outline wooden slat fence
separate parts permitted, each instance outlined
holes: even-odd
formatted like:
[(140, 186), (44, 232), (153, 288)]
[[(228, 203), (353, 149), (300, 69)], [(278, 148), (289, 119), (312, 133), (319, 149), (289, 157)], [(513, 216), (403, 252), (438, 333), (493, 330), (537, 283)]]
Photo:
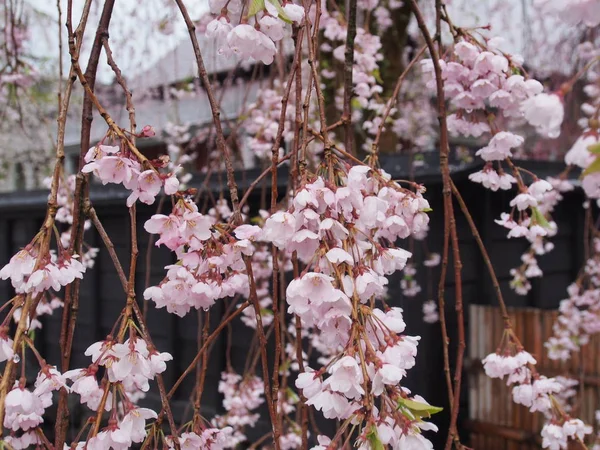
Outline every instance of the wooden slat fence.
[[(504, 325), (499, 308), (486, 305), (470, 305), (469, 363), (467, 367), (469, 372), (469, 419), (464, 425), (469, 432), (471, 445), (474, 449), (489, 450), (532, 450), (541, 448), (540, 432), (545, 419), (541, 413), (530, 413), (528, 408), (512, 402), (511, 388), (506, 386), (505, 381), (487, 377), (482, 367), (481, 360), (490, 353), (496, 350), (501, 340)], [(563, 362), (549, 359), (543, 344), (552, 334), (552, 327), (558, 311), (529, 308), (510, 308), (509, 313), (516, 333), (526, 349), (536, 358), (539, 373), (548, 376), (566, 376), (578, 380), (580, 385), (575, 387), (578, 391), (575, 401), (573, 415), (580, 418), (590, 425), (595, 423), (595, 412), (600, 406), (600, 335), (595, 335), (580, 353), (574, 353), (570, 360)]]

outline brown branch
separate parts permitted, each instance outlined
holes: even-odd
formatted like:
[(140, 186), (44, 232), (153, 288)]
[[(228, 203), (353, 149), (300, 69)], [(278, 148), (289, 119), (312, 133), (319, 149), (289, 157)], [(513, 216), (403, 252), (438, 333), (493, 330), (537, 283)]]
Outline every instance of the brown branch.
[[(449, 167), (449, 144), (444, 91), (442, 74), (439, 62), (439, 55), (434, 42), (428, 30), (416, 0), (410, 0), (412, 9), (415, 15), (417, 22), (431, 55), (435, 73), (437, 96), (438, 119), (440, 127), (440, 168), (442, 173), (445, 217), (444, 222), (445, 234), (449, 232), (452, 245), (455, 281), (455, 307), (457, 315), (458, 329), (458, 344), (456, 357), (453, 392), (453, 398), (451, 404), (451, 416), (450, 427), (446, 443), (445, 449), (449, 450), (452, 445), (453, 440), (458, 448), (462, 447), (459, 441), (456, 425), (457, 424), (460, 399), (460, 395), (465, 344), (465, 338), (461, 270), (462, 266), (458, 241), (455, 218), (453, 210), (451, 186), (452, 182)], [(436, 0), (436, 10), (438, 14), (441, 7), (441, 2)], [(440, 284), (445, 281), (442, 277)], [(441, 30), (437, 30), (438, 37)]]
[(491, 278), (495, 293), (499, 303), (504, 323), (506, 328), (511, 328), (512, 326), (508, 312), (495, 271), (488, 253), (482, 240), (478, 230), (469, 211), (467, 206), (464, 201), (454, 182), (452, 182), (452, 191), (470, 227), (472, 234), (476, 241), (481, 253)]
[(166, 398), (170, 399), (183, 381), (192, 371), (200, 359), (211, 343), (229, 323), (243, 311), (246, 307), (250, 306), (250, 302), (246, 301), (240, 305), (240, 307), (223, 320), (221, 322), (217, 327), (208, 337), (203, 344), (202, 348), (198, 352), (194, 358), (175, 383), (168, 393)]
[(122, 87), (126, 100), (126, 109), (128, 112), (130, 124), (130, 132), (133, 136), (136, 131), (136, 127), (135, 108), (132, 99), (132, 94), (128, 87), (120, 69), (114, 59), (107, 37), (102, 37), (102, 44), (107, 57), (107, 62), (113, 71), (115, 75), (117, 83)]
[[(85, 75), (78, 71), (79, 63), (79, 53), (82, 42), (83, 30), (79, 36), (72, 35), (68, 23), (69, 37), (69, 51), (71, 58), (71, 73), (79, 75), (80, 79), (84, 79), (89, 92), (93, 92), (95, 85), (97, 69), (102, 47), (101, 42), (104, 36), (108, 36), (108, 30), (114, 6), (114, 0), (106, 0), (101, 15), (88, 61)], [(61, 328), (62, 366), (63, 371), (68, 370), (72, 348), (76, 320), (78, 312), (80, 285), (80, 279), (75, 279), (73, 283), (66, 287), (63, 311), (63, 319)], [(71, 231), (69, 253), (76, 253), (81, 255), (82, 249), (85, 219), (84, 204), (88, 196), (88, 178), (80, 172), (77, 177), (73, 203), (73, 220)], [(79, 172), (85, 163), (84, 157), (90, 145), (91, 137), (91, 128), (93, 119), (92, 106), (90, 95), (86, 94), (83, 101), (79, 164)], [(55, 446), (59, 449), (63, 447), (66, 436), (68, 423), (68, 408), (65, 390), (61, 390), (57, 415)], [(70, 3), (68, 12), (72, 13)], [(76, 36), (78, 45), (74, 46)]]
[(239, 207), (237, 185), (235, 181), (230, 149), (226, 144), (220, 118), (220, 109), (214, 95), (204, 63), (196, 34), (196, 29), (182, 0), (175, 0), (176, 3), (185, 21), (193, 48), (198, 68), (198, 74), (205, 88), (211, 109), (216, 133), (216, 139), (217, 147), (225, 159), (225, 164), (227, 172), (228, 187), (230, 192), (233, 209), (236, 217), (236, 224), (241, 223), (241, 213)]
[[(282, 97), (281, 102), (282, 107), (280, 114), (277, 133), (271, 151), (271, 206), (270, 210), (271, 214), (275, 214), (277, 207), (278, 190), (277, 179), (277, 170), (279, 162), (279, 152), (283, 133), (285, 128), (287, 108), (292, 85), (294, 80), (294, 76), (299, 69), (301, 58), (301, 47), (297, 45), (291, 70), (287, 82), (286, 88)], [(277, 248), (273, 243), (271, 247), (272, 267), (272, 294), (274, 321), (275, 347), (274, 364), (272, 375), (272, 393), (273, 411), (277, 412), (277, 405), (279, 398), (279, 360), (282, 353), (282, 342), (281, 325), (279, 317), (279, 306), (280, 298), (278, 290), (279, 276), (279, 256)], [(275, 447), (278, 448), (282, 425), (276, 416), (272, 416), (276, 423), (273, 423), (273, 439), (275, 443)], [(255, 309), (257, 321), (261, 321), (260, 305), (256, 298)], [(298, 32), (301, 41), (303, 29)], [(265, 379), (265, 388), (267, 387), (267, 383)]]
[(88, 199), (86, 202), (86, 213), (96, 228), (109, 253), (116, 270), (124, 292), (127, 293), (128, 287), (128, 281), (123, 268), (119, 260), (115, 250), (114, 245), (105, 230), (99, 219), (95, 210), (91, 205), (91, 203)]
[[(175, 449), (179, 450), (180, 448), (179, 441), (177, 437), (177, 429), (166, 391), (162, 374), (157, 374), (156, 378), (162, 405), (162, 409), (161, 412), (166, 412), (168, 421), (173, 437), (173, 442)], [(152, 348), (156, 349), (153, 343), (141, 310), (140, 311), (139, 306), (135, 300), (132, 304), (134, 312), (145, 338)]]
[[(240, 208), (244, 206), (248, 199), (250, 195), (256, 187), (272, 170), (272, 168), (268, 167), (253, 181), (245, 192), (240, 201)], [(288, 154), (278, 159), (278, 167), (284, 162), (288, 160), (293, 154)]]
[(344, 75), (343, 108), (343, 118), (345, 122), (345, 150), (351, 154), (355, 154), (353, 144), (353, 134), (352, 111), (351, 103), (353, 94), (353, 78), (354, 56), (354, 48), (356, 32), (357, 0), (348, 0), (348, 19), (345, 48)]

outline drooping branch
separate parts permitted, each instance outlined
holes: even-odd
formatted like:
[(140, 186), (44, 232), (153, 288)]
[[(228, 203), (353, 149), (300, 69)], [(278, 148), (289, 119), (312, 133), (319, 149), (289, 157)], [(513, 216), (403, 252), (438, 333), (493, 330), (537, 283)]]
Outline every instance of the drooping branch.
[[(458, 436), (457, 425), (465, 346), (466, 348), (465, 337), (461, 271), (462, 266), (455, 219), (452, 202), (452, 183), (449, 164), (449, 145), (444, 88), (441, 67), (439, 61), (439, 54), (425, 22), (416, 0), (411, 0), (411, 5), (417, 21), (419, 28), (429, 50), (434, 68), (437, 94), (437, 104), (440, 139), (440, 166), (443, 184), (444, 208), (444, 234), (445, 244), (444, 253), (446, 254), (448, 234), (452, 245), (455, 286), (455, 307), (457, 315), (458, 329), (458, 342), (454, 375), (453, 398), (451, 404), (451, 418), (449, 431), (445, 449), (449, 450), (454, 440), (457, 447), (461, 448)], [(436, 0), (436, 9), (439, 13), (441, 6), (441, 2)], [(440, 286), (445, 282), (445, 277), (440, 279)], [(437, 29), (435, 34), (440, 36), (441, 30)], [(444, 301), (440, 299), (440, 306), (443, 306)]]
[(343, 119), (345, 122), (345, 150), (352, 154), (355, 154), (353, 145), (354, 141), (353, 136), (352, 109), (353, 78), (354, 58), (354, 49), (356, 34), (357, 6), (357, 0), (348, 0), (348, 18), (346, 39), (345, 48), (344, 75), (343, 110)]

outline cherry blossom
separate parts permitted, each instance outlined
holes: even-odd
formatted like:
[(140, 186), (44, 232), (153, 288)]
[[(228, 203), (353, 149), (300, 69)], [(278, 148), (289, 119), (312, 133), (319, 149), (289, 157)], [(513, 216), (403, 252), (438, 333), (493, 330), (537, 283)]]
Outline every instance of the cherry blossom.
[(556, 95), (541, 93), (524, 101), (521, 106), (525, 118), (529, 124), (535, 127), (539, 134), (552, 138), (556, 138), (560, 133), (560, 129), (564, 116), (564, 108), (561, 99)]
[(21, 386), (17, 380), (14, 387), (6, 396), (5, 405), (6, 408), (4, 420), (4, 427), (8, 428), (14, 431), (21, 430), (25, 431), (36, 427), (44, 421), (43, 417), (46, 407), (50, 406), (52, 402), (50, 393), (46, 393), (42, 395), (37, 395), (33, 392)]

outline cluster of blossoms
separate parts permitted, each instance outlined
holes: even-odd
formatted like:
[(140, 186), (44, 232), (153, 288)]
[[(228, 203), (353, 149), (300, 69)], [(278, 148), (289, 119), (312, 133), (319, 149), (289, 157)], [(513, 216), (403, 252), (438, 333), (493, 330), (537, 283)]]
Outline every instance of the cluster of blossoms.
[(482, 362), (486, 375), (492, 378), (507, 379), (507, 385), (512, 385), (512, 396), (515, 403), (523, 405), (533, 412), (542, 412), (548, 420), (544, 425), (541, 433), (543, 440), (542, 447), (557, 450), (567, 448), (569, 439), (583, 440), (584, 435), (592, 432), (592, 428), (584, 424), (581, 420), (570, 418), (563, 410), (557, 411), (565, 400), (565, 393), (571, 394), (575, 392), (572, 388), (573, 384), (571, 380), (563, 377), (547, 378), (538, 374), (535, 369), (536, 361), (531, 354), (522, 349), (517, 339), (512, 334), (511, 330), (506, 330), (503, 340), (504, 344), (498, 351), (487, 356)]
[(400, 286), (402, 290), (403, 295), (407, 297), (415, 297), (420, 293), (422, 289), (415, 277), (417, 270), (412, 263), (407, 264), (403, 270), (403, 277), (401, 281)]
[[(36, 271), (36, 256), (40, 251), (40, 244), (35, 240), (28, 246), (13, 257), (7, 266), (0, 270), (0, 278), (5, 279), (10, 278), (17, 293), (24, 294), (31, 292), (42, 293), (33, 316), (27, 318), (27, 326), (29, 330), (41, 329), (40, 316), (52, 314), (54, 310), (63, 307), (63, 301), (56, 295), (59, 290), (77, 278), (81, 279), (85, 271), (94, 267), (95, 259), (99, 250), (84, 243), (84, 251), (80, 259), (76, 254), (72, 257), (67, 256), (72, 231), (73, 215), (73, 194), (75, 187), (75, 176), (71, 175), (64, 182), (60, 181), (57, 192), (57, 207), (55, 222), (64, 224), (68, 227), (60, 235), (58, 244), (60, 259), (52, 249), (48, 253), (50, 263), (44, 267), (39, 265)], [(14, 310), (13, 315), (14, 320), (18, 323), (23, 309), (19, 307)], [(92, 225), (87, 219), (84, 223), (84, 231)], [(50, 187), (51, 179), (45, 179), (46, 185)], [(49, 259), (41, 258), (42, 262)], [(49, 292), (50, 287), (54, 292)]]
[(94, 343), (86, 350), (85, 355), (91, 357), (93, 364), (91, 368), (71, 371), (69, 375), (71, 379), (78, 380), (84, 377), (93, 376), (98, 366), (104, 366), (108, 375), (108, 382), (113, 383), (121, 383), (125, 386), (132, 385), (145, 393), (149, 388), (149, 381), (154, 379), (156, 375), (166, 371), (166, 362), (172, 360), (172, 356), (168, 353), (161, 353), (154, 349), (149, 348), (145, 340), (133, 335), (121, 344), (110, 339)]
[(216, 17), (206, 26), (206, 36), (216, 40), (219, 54), (226, 56), (234, 55), (243, 60), (251, 58), (266, 64), (271, 64), (277, 51), (276, 43), (282, 41), (290, 29), (285, 25), (292, 22), (299, 24), (303, 21), (305, 12), (303, 7), (287, 1), (283, 5), (277, 0), (266, 0), (252, 3), (250, 10), (246, 12), (239, 24), (232, 26), (230, 14), (237, 15), (242, 11), (242, 2), (238, 0), (231, 1), (225, 0), (209, 0), (210, 10)]
[[(10, 279), (17, 294), (37, 294), (45, 292), (51, 289), (57, 292), (77, 278), (81, 279), (87, 268), (92, 268), (98, 249), (94, 248), (87, 248), (82, 257), (78, 255), (69, 255), (67, 251), (71, 234), (70, 227), (61, 234), (57, 252), (49, 250), (49, 246), (41, 232), (30, 243), (12, 257), (7, 265), (0, 270), (0, 277), (4, 280)], [(55, 222), (71, 225), (73, 221), (73, 194), (76, 177), (72, 176), (59, 184), (57, 195), (57, 208)], [(49, 313), (59, 305), (54, 295), (48, 302), (45, 295), (38, 307), (37, 314)], [(89, 228), (90, 224), (86, 220), (85, 229)]]
[[(587, 197), (597, 201), (600, 199), (600, 173), (597, 169), (598, 153), (598, 146), (600, 142), (598, 117), (600, 102), (600, 71), (597, 67), (593, 66), (586, 72), (586, 83), (584, 90), (588, 97), (588, 101), (581, 106), (582, 112), (587, 116), (580, 119), (579, 124), (583, 129), (581, 136), (577, 139), (565, 156), (565, 163), (568, 165), (578, 167), (584, 170), (582, 182), (582, 186)], [(588, 57), (591, 63), (598, 59), (597, 49), (590, 43), (588, 42), (594, 51), (590, 51)]]
[(249, 292), (248, 279), (245, 270), (244, 256), (250, 256), (254, 251), (253, 241), (262, 234), (260, 227), (252, 225), (241, 225), (234, 230), (235, 238), (224, 230), (223, 226), (215, 226), (218, 217), (231, 212), (226, 204), (214, 209), (214, 216), (200, 214), (194, 202), (186, 198), (179, 198), (174, 206), (170, 215), (155, 214), (143, 225), (149, 233), (161, 235), (156, 245), (164, 245), (175, 253), (178, 263), (167, 266), (167, 277), (157, 286), (150, 287), (144, 291), (144, 299), (154, 301), (158, 308), (166, 307), (167, 311), (183, 316), (193, 309), (208, 309), (219, 299), (240, 294), (248, 298)]
[(81, 279), (86, 268), (79, 260), (79, 255), (70, 255), (62, 249), (59, 255), (44, 248), (44, 241), (39, 234), (34, 240), (12, 257), (7, 265), (0, 270), (0, 277), (4, 280), (10, 279), (17, 294), (39, 294), (51, 289), (57, 292), (77, 278)]
[[(152, 205), (163, 187), (165, 194), (170, 195), (175, 194), (179, 188), (179, 181), (174, 172), (163, 174), (159, 173), (158, 169), (167, 165), (167, 161), (161, 160), (150, 163), (145, 160), (147, 168), (129, 151), (119, 146), (112, 146), (100, 144), (91, 148), (84, 157), (86, 164), (81, 171), (85, 173), (94, 173), (103, 184), (113, 183), (120, 184), (132, 192), (127, 199), (127, 206), (131, 206), (138, 200), (146, 204)], [(150, 136), (154, 135), (154, 131), (147, 131), (145, 135)]]
[(140, 408), (130, 403), (126, 403), (124, 413), (120, 419), (118, 417), (117, 408), (113, 409), (108, 425), (86, 443), (82, 442), (77, 443), (77, 448), (93, 450), (108, 450), (113, 449), (118, 450), (131, 448), (133, 444), (142, 442), (147, 438), (146, 421), (157, 418), (156, 412), (147, 408)]
[(9, 429), (14, 432), (19, 430), (26, 431), (34, 429), (44, 422), (44, 417), (45, 409), (52, 405), (52, 392), (66, 386), (64, 377), (53, 366), (44, 366), (38, 375), (35, 383), (33, 391), (26, 388), (24, 379), (16, 380), (13, 389), (6, 395), (5, 406), (4, 427)]
[[(52, 315), (55, 310), (63, 307), (63, 301), (54, 295), (44, 291), (36, 307), (33, 317), (27, 317), (27, 326), (29, 330), (42, 329), (42, 322), (40, 321), (40, 317), (46, 315)], [(22, 307), (17, 307), (14, 311), (12, 316), (15, 322), (18, 323), (22, 313)]]
[(433, 300), (428, 300), (423, 303), (423, 318), (424, 322), (429, 323), (435, 323), (439, 321), (439, 316), (438, 307), (437, 303)]
[[(89, 369), (76, 369), (62, 374), (53, 367), (43, 363), (32, 390), (26, 388), (24, 379), (17, 380), (13, 388), (6, 396), (4, 426), (11, 430), (11, 435), (4, 440), (14, 449), (25, 449), (32, 445), (40, 443), (36, 430), (44, 421), (45, 410), (53, 404), (52, 393), (60, 389), (80, 395), (81, 401), (93, 410), (97, 410), (103, 402), (105, 411), (112, 411), (108, 426), (86, 442), (73, 443), (76, 448), (101, 450), (130, 448), (133, 443), (141, 443), (146, 437), (146, 420), (156, 418), (157, 414), (149, 409), (136, 407), (123, 392), (123, 401), (118, 408), (113, 408), (115, 399), (105, 383), (103, 389), (99, 387), (95, 375), (99, 365), (105, 365), (109, 374), (110, 383), (126, 383), (128, 376), (140, 385), (147, 385), (147, 380), (166, 369), (165, 361), (170, 360), (170, 355), (154, 351), (149, 352), (143, 340), (134, 338), (121, 344), (110, 342), (95, 343), (87, 352), (95, 357), (96, 361)], [(73, 382), (71, 386), (67, 384), (69, 380)], [(25, 432), (17, 437), (19, 431)]]
[[(55, 390), (62, 387), (80, 396), (80, 402), (95, 411), (101, 408), (110, 412), (108, 425), (87, 441), (72, 444), (78, 448), (85, 448), (97, 450), (122, 449), (130, 448), (134, 443), (140, 443), (147, 437), (146, 420), (158, 418), (156, 412), (150, 409), (137, 407), (127, 393), (132, 390), (132, 386), (144, 392), (149, 389), (149, 381), (166, 370), (166, 362), (173, 358), (167, 353), (160, 353), (154, 349), (148, 347), (145, 340), (132, 333), (129, 338), (122, 343), (109, 339), (94, 343), (84, 353), (92, 358), (92, 365), (87, 368), (70, 370), (61, 375), (56, 371), (52, 378), (48, 375), (45, 383), (48, 387), (52, 386)], [(100, 387), (96, 377), (99, 366), (103, 366), (106, 372), (105, 379)], [(119, 393), (121, 398), (116, 408), (118, 398), (113, 393)], [(73, 381), (70, 387), (65, 384), (67, 380)], [(110, 387), (117, 387), (116, 391)]]
[[(462, 40), (456, 44), (448, 61), (440, 60), (444, 82), (444, 90), (456, 111), (447, 118), (449, 131), (455, 135), (472, 136), (478, 138), (486, 134), (492, 134), (489, 143), (475, 153), (485, 161), (483, 169), (469, 176), (470, 180), (481, 184), (492, 191), (512, 189), (515, 184), (519, 193), (510, 201), (511, 213), (503, 213), (497, 223), (508, 229), (508, 238), (524, 237), (530, 241), (532, 247), (523, 257), (523, 265), (511, 271), (513, 278), (511, 285), (519, 294), (526, 294), (530, 288), (529, 278), (542, 275), (535, 256), (551, 251), (552, 245), (543, 239), (556, 234), (556, 225), (551, 220), (549, 214), (561, 197), (559, 193), (570, 188), (560, 180), (547, 181), (534, 178), (529, 186), (525, 184), (518, 168), (510, 163), (512, 173), (506, 173), (501, 164), (512, 157), (512, 150), (521, 146), (525, 140), (522, 136), (500, 129), (499, 115), (508, 120), (524, 119), (543, 136), (553, 138), (558, 137), (564, 114), (562, 99), (557, 95), (544, 93), (542, 84), (533, 79), (525, 79), (521, 74), (521, 57), (508, 55), (497, 49), (501, 42), (497, 39), (490, 39), (485, 46), (476, 41)], [(430, 85), (435, 84), (432, 60), (424, 60), (423, 69), (431, 78)]]
[[(426, 403), (419, 396), (409, 397), (410, 393), (399, 385), (407, 370), (414, 366), (418, 337), (403, 335), (405, 327), (400, 308), (392, 308), (385, 311), (370, 306), (371, 302), (384, 296), (387, 276), (404, 267), (411, 253), (388, 243), (419, 233), (427, 225), (429, 205), (422, 195), (402, 188), (384, 172), (366, 166), (340, 167), (333, 169), (333, 178), (312, 177), (297, 190), (287, 211), (275, 213), (265, 221), (262, 237), (290, 256), (296, 255), (306, 266), (301, 275), (289, 283), (286, 292), (287, 311), (300, 317), (303, 326), (319, 336), (320, 352), (331, 356), (321, 369), (313, 370), (307, 364), (295, 383), (307, 399), (307, 404), (322, 412), (326, 418), (346, 419), (353, 417), (363, 425), (357, 443), (366, 443), (373, 432), (383, 444), (394, 445), (414, 440), (422, 443), (422, 448), (431, 448), (427, 440), (420, 434), (422, 429), (436, 428), (411, 412), (415, 402), (421, 406)], [(362, 410), (364, 396), (373, 394), (381, 401), (378, 409)], [(361, 332), (356, 327), (359, 321), (362, 325)]]
[[(538, 264), (537, 257), (546, 254), (554, 249), (554, 244), (548, 239), (555, 235), (557, 231), (556, 223), (551, 220), (551, 214), (556, 206), (563, 198), (562, 194), (573, 189), (573, 185), (569, 181), (559, 178), (548, 177), (546, 181), (553, 187), (538, 197), (538, 203), (537, 210), (542, 217), (538, 216), (537, 220), (541, 223), (543, 223), (546, 234), (538, 234), (530, 231), (534, 228), (529, 228), (525, 236), (531, 244), (529, 248), (521, 257), (522, 263), (519, 267), (511, 269), (510, 273), (513, 277), (510, 284), (517, 294), (522, 295), (526, 295), (532, 287), (529, 279), (543, 276), (543, 273)], [(526, 232), (523, 228), (519, 232)]]
[(542, 440), (542, 447), (551, 450), (567, 449), (569, 440), (574, 440), (583, 442), (584, 437), (592, 432), (592, 428), (579, 419), (568, 419), (561, 423), (550, 423), (545, 425), (541, 432)]
[(261, 416), (256, 411), (264, 402), (264, 385), (262, 380), (255, 376), (242, 377), (241, 375), (231, 372), (223, 372), (219, 383), (218, 390), (223, 396), (223, 406), (227, 413), (221, 416), (216, 416), (213, 420), (213, 425), (228, 435), (228, 442), (225, 448), (233, 448), (240, 443), (248, 440), (243, 430), (248, 427), (253, 428)]
[[(444, 82), (444, 91), (456, 111), (448, 117), (449, 131), (455, 135), (479, 137), (486, 133), (490, 133), (494, 136), (487, 146), (479, 150), (478, 154), (485, 162), (501, 161), (511, 156), (511, 150), (523, 144), (523, 137), (506, 131), (499, 130), (498, 118), (490, 115), (489, 109), (493, 108), (505, 118), (523, 118), (543, 136), (550, 137), (558, 137), (564, 114), (562, 101), (558, 95), (543, 93), (543, 85), (535, 79), (525, 79), (521, 74), (522, 59), (516, 55), (508, 55), (499, 50), (502, 41), (495, 37), (487, 41), (485, 50), (480, 42), (463, 40), (456, 44), (448, 61), (440, 60)], [(430, 77), (429, 86), (433, 87), (435, 83), (432, 60), (423, 60), (423, 69)]]
[[(179, 448), (182, 450), (193, 450), (197, 449), (216, 450), (221, 450), (227, 448), (231, 448), (237, 444), (231, 435), (232, 431), (231, 427), (227, 427), (222, 429), (210, 428), (205, 428), (200, 434), (193, 432), (184, 432), (178, 439)], [(175, 450), (176, 448), (172, 436), (166, 437), (167, 448), (170, 450)]]
[(559, 315), (553, 326), (554, 335), (545, 344), (551, 359), (568, 360), (573, 352), (577, 352), (581, 347), (589, 342), (590, 336), (600, 332), (600, 239), (594, 238), (593, 253), (587, 261), (579, 278), (566, 289), (569, 297), (560, 301)]
[[(590, 247), (590, 255), (578, 277), (567, 289), (568, 297), (560, 302), (559, 315), (553, 326), (554, 335), (545, 344), (551, 359), (566, 360), (588, 342), (591, 335), (600, 332), (600, 279), (599, 275), (600, 253), (600, 239), (594, 238)], [(565, 162), (568, 166), (583, 169), (582, 186), (587, 197), (598, 202), (600, 198), (600, 173), (596, 170), (598, 158), (597, 151), (600, 140), (598, 133), (598, 113), (600, 105), (600, 69), (592, 64), (586, 69), (584, 91), (589, 100), (580, 107), (585, 116), (578, 121), (584, 131), (565, 155)], [(570, 8), (569, 13), (575, 21), (596, 22), (597, 11), (589, 10), (590, 2), (581, 2), (580, 6)], [(584, 65), (595, 62), (599, 55), (597, 46), (590, 42), (585, 42), (579, 46), (579, 55)], [(587, 17), (577, 16), (585, 10)], [(585, 202), (584, 207), (591, 208), (590, 202)]]
[(517, 195), (509, 204), (513, 208), (510, 214), (502, 213), (500, 218), (495, 222), (509, 230), (508, 237), (513, 238), (525, 237), (531, 244), (530, 250), (522, 256), (523, 265), (519, 268), (511, 271), (513, 278), (510, 286), (523, 296), (530, 290), (529, 278), (538, 277), (542, 275), (535, 256), (545, 254), (554, 247), (543, 238), (553, 236), (557, 230), (556, 223), (547, 219), (548, 213), (544, 214), (539, 208), (545, 198), (549, 198), (548, 193), (552, 191), (552, 186), (548, 181), (538, 179), (529, 186), (526, 191)]
[[(271, 157), (271, 151), (277, 135), (282, 108), (282, 96), (279, 92), (282, 87), (277, 81), (273, 89), (260, 89), (257, 93), (257, 97), (255, 102), (248, 106), (247, 118), (242, 122), (241, 126), (248, 135), (245, 141), (245, 145), (260, 159)], [(283, 135), (283, 143), (290, 143), (293, 139), (294, 134), (292, 125), (294, 118), (294, 108), (289, 104), (286, 109), (286, 119)], [(283, 148), (280, 148), (280, 156), (283, 152)]]

